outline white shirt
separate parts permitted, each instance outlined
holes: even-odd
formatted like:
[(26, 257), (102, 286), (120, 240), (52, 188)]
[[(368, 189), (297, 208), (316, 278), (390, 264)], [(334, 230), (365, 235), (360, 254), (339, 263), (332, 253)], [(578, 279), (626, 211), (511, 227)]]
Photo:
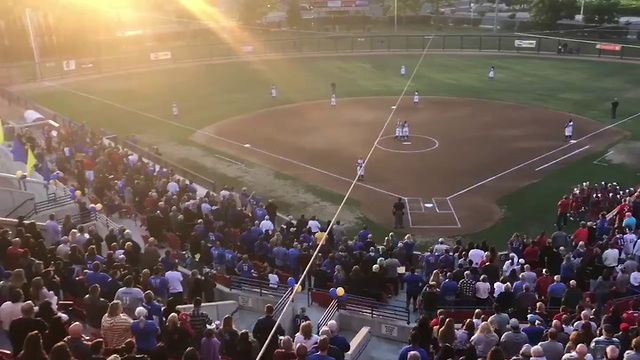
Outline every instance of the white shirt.
[(503, 284), (500, 282), (496, 282), (494, 285), (494, 292), (493, 296), (496, 297), (502, 292), (504, 291), (504, 284)]
[(203, 203), (201, 206), (201, 210), (203, 214), (203, 216), (207, 214), (210, 214), (212, 209), (211, 205), (207, 203)]
[(636, 271), (630, 274), (630, 283), (634, 286), (640, 286), (640, 272), (638, 271)]
[(56, 250), (56, 255), (64, 260), (68, 260), (70, 252), (70, 245), (66, 244), (62, 244), (58, 246)]
[(485, 299), (489, 297), (489, 293), (491, 288), (491, 286), (489, 283), (479, 282), (477, 283), (476, 284), (476, 297), (480, 298), (481, 299)]
[(279, 281), (279, 277), (275, 274), (274, 273), (270, 273), (269, 275), (268, 273), (269, 284), (270, 282), (270, 287), (275, 288), (279, 287), (278, 286)]
[(308, 223), (308, 227), (310, 228), (313, 233), (315, 233), (319, 232), (321, 227), (320, 223), (316, 220), (310, 220)]
[[(562, 360), (571, 360), (578, 359), (580, 358), (578, 354), (575, 351), (564, 355), (563, 356), (561, 359)], [(584, 360), (594, 360), (592, 355), (588, 353), (585, 356)]]
[(179, 185), (174, 181), (172, 181), (167, 184), (167, 191), (173, 194), (175, 194), (179, 192)]
[(260, 224), (260, 229), (264, 232), (268, 230), (271, 234), (273, 232), (274, 228), (274, 227), (273, 223), (269, 220), (264, 219)]
[(434, 253), (437, 254), (444, 254), (445, 250), (450, 248), (449, 245), (443, 244), (438, 244), (434, 246)]
[(472, 249), (471, 251), (470, 249), (468, 256), (473, 262), (473, 267), (478, 267), (480, 263), (484, 258), (484, 251), (483, 251), (479, 249)]
[(227, 190), (222, 190), (219, 195), (221, 200), (223, 200), (227, 198), (230, 194), (231, 193)]
[(312, 335), (310, 339), (305, 340), (303, 336), (299, 333), (295, 335), (294, 342), (294, 349), (298, 344), (302, 344), (309, 350), (318, 342), (319, 338), (317, 335)]
[(624, 253), (626, 254), (630, 254), (634, 252), (634, 245), (636, 245), (637, 236), (635, 234), (631, 233), (623, 236), (624, 242)]
[(619, 251), (616, 249), (607, 249), (602, 255), (604, 267), (613, 267), (618, 265), (618, 261), (620, 256)]
[(50, 246), (60, 241), (61, 237), (61, 232), (60, 227), (56, 221), (54, 220), (49, 220), (45, 223), (46, 233), (45, 244), (49, 246)]
[(21, 308), (24, 303), (23, 302), (13, 303), (8, 301), (0, 306), (0, 321), (4, 330), (8, 331), (11, 322), (17, 318), (21, 317)]
[(183, 280), (182, 273), (178, 271), (169, 271), (167, 272), (166, 272), (165, 276), (168, 280), (169, 284), (169, 292), (170, 294), (183, 292), (183, 288), (181, 282)]

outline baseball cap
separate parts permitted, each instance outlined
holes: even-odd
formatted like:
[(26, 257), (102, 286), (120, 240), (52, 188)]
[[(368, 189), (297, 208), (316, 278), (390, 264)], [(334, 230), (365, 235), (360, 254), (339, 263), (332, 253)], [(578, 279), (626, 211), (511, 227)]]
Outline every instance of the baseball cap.
[(527, 317), (527, 321), (531, 323), (535, 323), (537, 320), (537, 316), (533, 314), (529, 314)]
[(518, 320), (514, 318), (511, 318), (509, 322), (509, 326), (514, 329), (520, 328), (519, 327), (520, 325)]
[(621, 323), (620, 325), (620, 329), (621, 331), (625, 331), (629, 329), (630, 328), (629, 324), (625, 323)]

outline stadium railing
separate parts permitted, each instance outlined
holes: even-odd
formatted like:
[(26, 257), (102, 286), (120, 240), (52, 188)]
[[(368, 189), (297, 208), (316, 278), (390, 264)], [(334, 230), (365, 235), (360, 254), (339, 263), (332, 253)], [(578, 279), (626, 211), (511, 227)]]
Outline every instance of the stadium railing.
[(260, 296), (265, 296), (265, 295), (277, 297), (283, 297), (289, 290), (288, 286), (280, 284), (271, 284), (267, 281), (237, 276), (230, 276), (229, 290), (237, 290), (256, 293)]
[(322, 328), (327, 325), (329, 321), (333, 318), (338, 311), (339, 309), (339, 304), (338, 299), (334, 299), (324, 313), (318, 322), (317, 329), (318, 334)]
[[(339, 310), (344, 310), (360, 314), (374, 318), (394, 320), (402, 321), (410, 324), (410, 313), (409, 309), (403, 306), (380, 302), (370, 298), (347, 294), (346, 300), (339, 300), (338, 305)], [(323, 289), (309, 289), (308, 296), (308, 306), (315, 302), (321, 306), (330, 307), (334, 300), (327, 302), (331, 297), (328, 291)]]
[(291, 296), (293, 292), (294, 287), (289, 287), (285, 293), (280, 299), (274, 306), (274, 311), (273, 316), (274, 318), (278, 318), (282, 312), (283, 312), (286, 307), (288, 303), (288, 300)]
[(448, 35), (436, 34), (414, 35), (389, 35), (336, 34), (323, 37), (311, 37), (292, 39), (258, 40), (240, 44), (218, 43), (168, 47), (160, 57), (147, 51), (133, 52), (119, 56), (84, 59), (74, 59), (75, 66), (71, 68), (62, 64), (69, 64), (69, 59), (48, 59), (41, 62), (40, 68), (41, 78), (36, 80), (36, 64), (30, 63), (0, 66), (0, 78), (11, 83), (122, 71), (144, 67), (160, 67), (169, 64), (230, 58), (241, 58), (261, 56), (299, 55), (319, 53), (412, 52), (421, 52), (429, 45), (429, 52), (434, 53), (451, 51), (504, 52), (530, 54), (555, 54), (559, 46), (566, 44), (566, 50), (563, 54), (627, 59), (640, 58), (640, 47), (633, 45), (624, 45), (620, 48), (607, 46), (598, 46), (601, 42), (606, 44), (606, 39), (592, 41), (581, 39), (562, 38), (540, 35), (518, 35), (514, 34), (502, 35)]

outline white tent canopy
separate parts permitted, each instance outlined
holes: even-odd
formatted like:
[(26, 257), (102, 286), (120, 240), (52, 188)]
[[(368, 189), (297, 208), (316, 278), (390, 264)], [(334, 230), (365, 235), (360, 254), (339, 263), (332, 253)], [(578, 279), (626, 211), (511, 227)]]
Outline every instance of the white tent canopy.
[(33, 110), (26, 110), (23, 115), (26, 122), (27, 123), (33, 123), (38, 121), (42, 121), (46, 120), (43, 115)]

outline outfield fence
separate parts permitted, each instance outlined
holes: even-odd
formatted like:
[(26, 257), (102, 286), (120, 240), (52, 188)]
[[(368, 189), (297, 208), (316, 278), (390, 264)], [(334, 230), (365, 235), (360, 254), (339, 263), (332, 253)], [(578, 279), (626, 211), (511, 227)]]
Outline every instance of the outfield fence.
[[(428, 53), (442, 53), (454, 51), (519, 53), (528, 54), (549, 54), (589, 56), (625, 59), (640, 59), (640, 47), (631, 45), (614, 46), (613, 44), (600, 44), (596, 41), (588, 41), (576, 39), (563, 39), (544, 36), (512, 35), (387, 35), (383, 36), (367, 35), (339, 35), (293, 39), (261, 40), (239, 44), (222, 43), (176, 47), (159, 48), (154, 52), (132, 52), (122, 56), (104, 57), (89, 59), (64, 59), (40, 62), (37, 66), (33, 63), (25, 63), (0, 66), (0, 84), (12, 84), (31, 81), (57, 79), (76, 76), (116, 72), (148, 67), (161, 67), (168, 64), (209, 61), (218, 59), (243, 58), (266, 56), (284, 56), (311, 54), (391, 52), (423, 52), (428, 45)], [(558, 53), (559, 46), (563, 48), (562, 52)]]

